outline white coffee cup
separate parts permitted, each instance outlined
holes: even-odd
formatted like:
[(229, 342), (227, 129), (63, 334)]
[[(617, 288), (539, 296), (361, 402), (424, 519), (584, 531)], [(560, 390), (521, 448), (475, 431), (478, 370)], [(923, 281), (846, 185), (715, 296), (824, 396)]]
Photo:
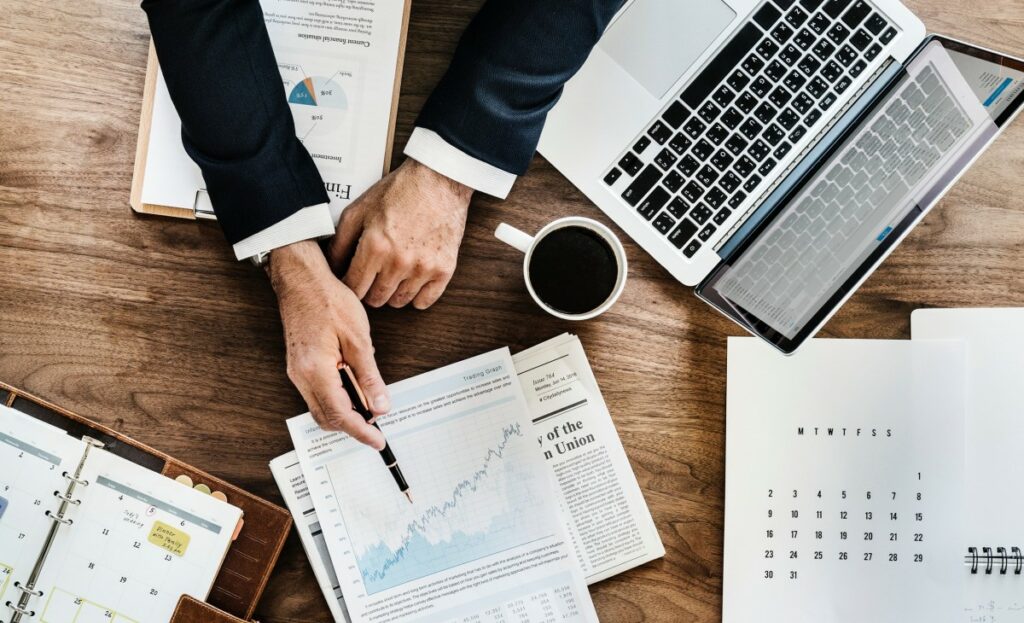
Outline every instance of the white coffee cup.
[[(593, 318), (608, 310), (617, 300), (624, 289), (627, 273), (627, 260), (622, 244), (610, 229), (597, 221), (583, 217), (567, 217), (553, 221), (545, 226), (533, 236), (505, 223), (500, 224), (495, 231), (495, 235), (498, 239), (515, 248), (524, 254), (523, 268), (524, 280), (531, 297), (546, 312), (556, 317), (567, 320), (585, 320)], [(553, 232), (566, 227), (581, 227), (598, 235), (608, 244), (614, 254), (617, 266), (617, 274), (615, 286), (606, 300), (596, 308), (580, 314), (569, 314), (551, 307), (537, 295), (531, 280), (529, 269), (533, 253), (540, 241)]]

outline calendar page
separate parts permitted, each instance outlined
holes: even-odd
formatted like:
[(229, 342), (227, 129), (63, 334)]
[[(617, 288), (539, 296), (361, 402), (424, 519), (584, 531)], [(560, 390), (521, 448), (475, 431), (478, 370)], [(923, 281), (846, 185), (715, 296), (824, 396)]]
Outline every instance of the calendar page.
[(3, 605), (9, 602), (17, 603), (22, 594), (15, 587), (15, 583), (25, 584), (39, 555), (51, 525), (44, 513), (57, 511), (60, 500), (51, 493), (56, 490), (64, 491), (68, 482), (61, 476), (66, 471), (74, 471), (85, 447), (84, 443), (71, 437), (62, 431), (9, 408), (0, 405), (0, 623), (6, 623), (11, 612)]
[(75, 523), (61, 530), (48, 557), (38, 587), (45, 593), (35, 606), (40, 623), (161, 623), (169, 620), (180, 596), (185, 592), (201, 600), (206, 599), (225, 556), (241, 514), (240, 509), (189, 488), (105, 451), (92, 451), (82, 477), (90, 484), (77, 488), (74, 496), (82, 502), (67, 515)]
[(753, 338), (729, 338), (726, 447), (727, 466), (723, 604), (723, 623), (759, 622), (818, 622), (956, 621), (961, 611), (964, 474), (965, 354), (962, 342), (932, 342), (845, 340), (812, 340), (793, 357), (785, 357)]

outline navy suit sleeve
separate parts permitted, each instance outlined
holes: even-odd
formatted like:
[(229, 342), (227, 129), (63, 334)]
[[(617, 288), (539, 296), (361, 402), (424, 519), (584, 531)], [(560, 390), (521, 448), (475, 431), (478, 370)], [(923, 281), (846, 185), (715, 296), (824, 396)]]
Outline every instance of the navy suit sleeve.
[(417, 122), (418, 126), (435, 131), (448, 142), (465, 153), (508, 172), (524, 174), (534, 154), (547, 113), (559, 98), (564, 84), (582, 65), (624, 0), (489, 0), (465, 31), (448, 70), (426, 103)]
[(157, 53), (171, 98), (181, 119), (184, 149), (201, 169), (217, 217), (229, 242), (234, 244), (282, 220), (302, 208), (329, 201), (322, 180), (309, 154), (298, 139), (258, 0), (142, 0)]

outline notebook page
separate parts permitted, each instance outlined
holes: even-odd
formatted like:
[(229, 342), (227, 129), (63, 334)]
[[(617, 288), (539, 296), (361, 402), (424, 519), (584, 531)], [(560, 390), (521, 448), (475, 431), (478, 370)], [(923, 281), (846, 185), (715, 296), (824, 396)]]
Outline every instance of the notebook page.
[(46, 539), (51, 523), (44, 513), (57, 511), (60, 501), (52, 492), (66, 490), (68, 484), (62, 475), (65, 470), (73, 472), (85, 449), (85, 444), (60, 430), (10, 408), (0, 406), (0, 621), (5, 621), (10, 612), (2, 605), (9, 601), (16, 603), (22, 594), (13, 587), (15, 582), (26, 583)]
[(956, 546), (962, 536), (964, 383), (964, 347), (958, 342), (913, 343), (909, 341), (811, 340), (793, 357), (785, 357), (754, 338), (729, 338), (728, 355), (723, 622), (847, 623), (912, 621), (955, 622), (962, 583)]
[(168, 621), (182, 593), (205, 600), (222, 563), (241, 514), (241, 510), (107, 452), (95, 451), (88, 458), (82, 477), (90, 483), (74, 493), (82, 502), (66, 515), (75, 522), (58, 534), (38, 586), (45, 593), (36, 609), (46, 623), (162, 623)]
[[(965, 554), (968, 546), (987, 547), (1024, 548), (1024, 397), (1024, 309), (932, 309), (915, 311), (912, 315), (913, 340), (965, 340), (967, 345), (968, 403), (965, 437), (966, 455), (966, 510), (964, 538), (957, 543), (959, 554)], [(963, 621), (975, 623), (1024, 623), (1024, 575), (992, 573), (972, 575), (962, 566), (961, 571), (967, 582)]]

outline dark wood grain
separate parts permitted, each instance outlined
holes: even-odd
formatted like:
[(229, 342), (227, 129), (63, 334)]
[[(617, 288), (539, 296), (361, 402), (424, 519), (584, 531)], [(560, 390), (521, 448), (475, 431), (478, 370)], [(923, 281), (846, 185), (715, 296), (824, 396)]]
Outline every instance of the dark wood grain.
[[(215, 225), (132, 215), (128, 201), (148, 39), (144, 17), (134, 0), (0, 0), (0, 317), (0, 377), (279, 502), (266, 462), (290, 448), (283, 420), (305, 409), (284, 374), (281, 332), (272, 292), (261, 272), (234, 260)], [(458, 271), (444, 299), (427, 312), (384, 310), (371, 313), (381, 369), (388, 380), (400, 379), (506, 344), (517, 350), (567, 330), (580, 334), (667, 548), (666, 558), (601, 583), (591, 590), (603, 621), (719, 621), (723, 543), (725, 337), (741, 332), (703, 305), (625, 237), (631, 269), (628, 286), (618, 306), (600, 319), (577, 326), (546, 317), (527, 299), (516, 254), (491, 238), (495, 225), (504, 220), (530, 231), (557, 217), (579, 214), (609, 221), (540, 157), (504, 203), (480, 196), (474, 201)], [(1008, 130), (822, 332), (833, 337), (907, 338), (911, 309), (932, 306), (1024, 306), (1024, 194), (1018, 191), (1024, 166), (1024, 123)], [(404, 144), (422, 102), (445, 68), (459, 34), (480, 1), (414, 1), (399, 116), (398, 143)], [(1024, 4), (1017, 0), (914, 0), (911, 5), (932, 29), (1024, 56)], [(330, 617), (294, 536), (258, 612), (263, 622), (325, 621)]]

